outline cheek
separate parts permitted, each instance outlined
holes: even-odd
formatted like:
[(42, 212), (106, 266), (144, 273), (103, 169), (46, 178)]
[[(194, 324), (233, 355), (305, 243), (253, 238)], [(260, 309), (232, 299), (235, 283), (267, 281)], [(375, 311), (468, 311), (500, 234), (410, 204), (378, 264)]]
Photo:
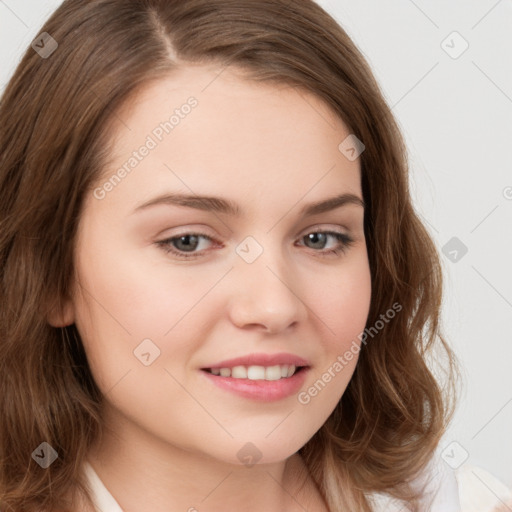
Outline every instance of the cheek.
[(339, 272), (335, 275), (330, 274), (323, 282), (319, 282), (318, 292), (312, 296), (314, 310), (318, 317), (320, 323), (324, 328), (324, 340), (326, 352), (332, 356), (333, 352), (344, 351), (364, 329), (370, 308), (371, 296), (371, 276), (366, 256), (361, 256), (345, 266), (341, 266)]
[(124, 335), (128, 333), (133, 339), (151, 337), (161, 338), (174, 326), (181, 322), (214, 284), (218, 276), (204, 271), (191, 272), (175, 264), (172, 268), (166, 264), (165, 257), (159, 256), (157, 248), (147, 247), (143, 250), (130, 248), (116, 251), (116, 243), (105, 244), (100, 241), (94, 246), (103, 248), (97, 251), (83, 251), (77, 266), (82, 286), (85, 290), (84, 299), (90, 306), (99, 325), (111, 324), (111, 328)]
[[(93, 251), (81, 247), (77, 267), (81, 292), (75, 298), (76, 321), (96, 382), (103, 391), (109, 390), (130, 370), (130, 380), (140, 371), (147, 370), (139, 382), (146, 382), (149, 376), (166, 368), (183, 367), (191, 357), (208, 326), (209, 317), (205, 309), (210, 303), (207, 294), (224, 273), (202, 270), (185, 272), (178, 264), (171, 269), (162, 257), (152, 258), (152, 248), (135, 251), (129, 249), (117, 250), (118, 245), (114, 241), (105, 239), (92, 242), (87, 246), (101, 248)], [(149, 353), (151, 365), (147, 367), (141, 362), (142, 354)]]
[(335, 408), (347, 387), (357, 364), (361, 343), (359, 338), (365, 327), (369, 311), (371, 298), (371, 278), (369, 268), (365, 257), (355, 264), (345, 266), (336, 277), (322, 287), (323, 293), (318, 293), (314, 298), (315, 312), (319, 318), (317, 325), (320, 334), (317, 341), (323, 345), (321, 360), (297, 396), (298, 407), (303, 415), (303, 424), (306, 431), (317, 432)]

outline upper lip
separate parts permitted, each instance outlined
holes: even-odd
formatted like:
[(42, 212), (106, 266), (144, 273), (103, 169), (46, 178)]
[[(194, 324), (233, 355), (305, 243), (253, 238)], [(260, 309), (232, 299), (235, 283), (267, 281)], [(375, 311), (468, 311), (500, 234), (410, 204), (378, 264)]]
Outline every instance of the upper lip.
[(288, 353), (265, 354), (263, 353), (252, 353), (247, 355), (215, 363), (204, 368), (231, 368), (237, 366), (266, 366), (264, 367), (279, 365), (309, 366), (309, 362), (305, 359), (296, 355)]

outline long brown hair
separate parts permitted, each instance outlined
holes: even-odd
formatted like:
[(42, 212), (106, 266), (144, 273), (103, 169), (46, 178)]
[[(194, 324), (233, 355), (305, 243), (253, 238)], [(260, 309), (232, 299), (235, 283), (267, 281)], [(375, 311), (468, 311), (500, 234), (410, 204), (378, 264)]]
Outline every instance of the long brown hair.
[[(400, 313), (363, 346), (355, 372), (338, 406), (319, 431), (299, 450), (331, 511), (347, 510), (371, 511), (367, 493), (384, 492), (415, 505), (417, 497), (408, 482), (426, 465), (438, 443), (453, 410), (454, 357), (440, 333), (442, 275), (439, 257), (431, 238), (415, 212), (409, 195), (406, 151), (399, 129), (364, 58), (337, 22), (311, 0), (65, 0), (42, 28), (59, 46), (45, 58), (29, 47), (5, 90), (0, 106), (0, 385), (0, 508), (5, 512), (66, 509), (68, 492), (74, 489), (88, 498), (81, 466), (92, 444), (102, 432), (101, 411), (102, 395), (94, 382), (75, 324), (57, 329), (47, 322), (49, 312), (69, 298), (74, 276), (74, 242), (85, 193), (90, 193), (109, 157), (109, 130), (123, 104), (149, 82), (171, 73), (179, 64), (212, 62), (245, 70), (250, 80), (288, 84), (316, 94), (340, 117), (366, 148), (360, 157), (362, 188), (366, 206), (364, 223), (372, 281), (372, 302), (366, 326), (373, 326), (395, 301), (402, 306)], [(444, 351), (446, 377), (440, 385), (429, 368), (428, 359), (436, 346)], [(56, 460), (43, 472), (32, 454), (45, 441), (59, 454)]]

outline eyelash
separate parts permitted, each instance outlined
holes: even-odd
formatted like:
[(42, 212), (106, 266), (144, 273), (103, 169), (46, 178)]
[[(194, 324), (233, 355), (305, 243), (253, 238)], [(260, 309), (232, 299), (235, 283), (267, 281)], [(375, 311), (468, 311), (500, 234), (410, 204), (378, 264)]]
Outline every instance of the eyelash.
[[(201, 257), (201, 253), (196, 252), (188, 253), (180, 251), (172, 247), (172, 241), (177, 240), (185, 236), (191, 236), (202, 237), (212, 242), (216, 242), (213, 238), (205, 234), (196, 232), (187, 232), (155, 243), (167, 253), (170, 253), (179, 258), (186, 259)], [(330, 257), (345, 253), (352, 245), (354, 241), (351, 237), (345, 234), (334, 231), (323, 231), (319, 230), (308, 233), (300, 238), (302, 239), (311, 234), (324, 234), (332, 236), (342, 244), (334, 249), (315, 251), (317, 250), (311, 249), (315, 252), (318, 252), (321, 257)]]

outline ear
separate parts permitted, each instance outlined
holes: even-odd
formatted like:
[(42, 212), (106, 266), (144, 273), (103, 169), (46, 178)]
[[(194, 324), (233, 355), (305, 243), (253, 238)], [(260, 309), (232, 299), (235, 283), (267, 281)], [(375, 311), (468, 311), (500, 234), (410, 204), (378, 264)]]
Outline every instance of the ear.
[(50, 325), (54, 327), (64, 327), (73, 324), (75, 320), (74, 307), (70, 300), (66, 300), (65, 302), (60, 304), (56, 303), (51, 307), (47, 316), (47, 320)]

